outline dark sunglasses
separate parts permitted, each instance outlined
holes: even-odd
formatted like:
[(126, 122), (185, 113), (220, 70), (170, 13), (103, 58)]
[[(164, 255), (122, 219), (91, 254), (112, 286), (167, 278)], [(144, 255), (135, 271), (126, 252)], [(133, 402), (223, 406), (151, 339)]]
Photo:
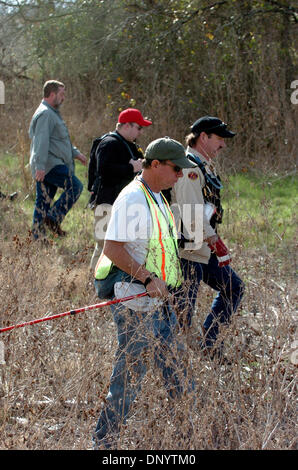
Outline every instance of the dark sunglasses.
[(178, 173), (183, 169), (181, 168), (180, 167), (176, 165), (172, 165), (168, 163), (163, 163), (168, 166), (169, 166), (177, 173)]

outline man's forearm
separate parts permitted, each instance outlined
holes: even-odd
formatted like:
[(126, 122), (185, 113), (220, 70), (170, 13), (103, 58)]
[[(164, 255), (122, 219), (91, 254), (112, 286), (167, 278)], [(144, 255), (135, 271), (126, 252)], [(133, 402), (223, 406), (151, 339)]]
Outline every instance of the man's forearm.
[[(117, 267), (143, 283), (147, 280), (146, 287), (147, 294), (151, 297), (155, 297), (166, 298), (168, 295), (168, 290), (165, 281), (157, 277), (153, 277), (151, 273), (145, 267), (134, 260), (125, 249), (125, 243), (116, 241), (106, 240), (104, 246), (103, 252)], [(148, 278), (152, 279), (148, 282)]]
[(129, 274), (138, 280), (144, 282), (147, 277), (151, 274), (145, 267), (141, 265), (132, 258), (129, 254), (125, 248), (125, 243), (109, 240), (105, 240), (103, 252), (118, 268), (125, 272)]

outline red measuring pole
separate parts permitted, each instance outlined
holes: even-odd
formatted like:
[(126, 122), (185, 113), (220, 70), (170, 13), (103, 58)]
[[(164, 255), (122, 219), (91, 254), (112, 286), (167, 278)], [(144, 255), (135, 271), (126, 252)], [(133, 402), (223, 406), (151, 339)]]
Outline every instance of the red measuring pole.
[(43, 322), (52, 320), (66, 316), (73, 315), (91, 310), (96, 309), (118, 303), (123, 302), (148, 295), (146, 292), (140, 294), (134, 295), (128, 297), (102, 302), (101, 303), (88, 306), (76, 309), (46, 317), (29, 321), (22, 323), (5, 327), (0, 329), (0, 333), (6, 332), (10, 330), (27, 326), (32, 325)]

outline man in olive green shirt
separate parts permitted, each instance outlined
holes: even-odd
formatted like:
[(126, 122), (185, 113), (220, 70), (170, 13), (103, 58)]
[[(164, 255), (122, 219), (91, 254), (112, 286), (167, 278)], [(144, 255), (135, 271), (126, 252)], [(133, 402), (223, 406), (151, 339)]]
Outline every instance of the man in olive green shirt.
[[(79, 197), (83, 189), (82, 182), (74, 175), (74, 159), (78, 159), (82, 164), (87, 165), (87, 159), (71, 142), (67, 127), (60, 114), (59, 109), (65, 98), (65, 87), (63, 83), (52, 80), (46, 82), (43, 89), (44, 93), (44, 98), (32, 117), (29, 130), (29, 135), (31, 139), (31, 147), (30, 164), (33, 177), (36, 181), (36, 198), (33, 219), (33, 238), (38, 239), (45, 236), (44, 225), (47, 225), (50, 230), (59, 236), (64, 236), (65, 232), (61, 229), (60, 225), (66, 215)], [(62, 188), (64, 190), (59, 198), (52, 204), (54, 198), (58, 188)]]

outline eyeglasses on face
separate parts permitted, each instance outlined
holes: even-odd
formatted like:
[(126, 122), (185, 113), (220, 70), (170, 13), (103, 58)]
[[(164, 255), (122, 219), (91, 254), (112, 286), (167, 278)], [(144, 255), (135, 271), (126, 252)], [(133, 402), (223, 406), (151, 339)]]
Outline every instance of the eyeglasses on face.
[(164, 163), (164, 165), (169, 166), (177, 173), (181, 172), (182, 171), (182, 167), (181, 169), (178, 165), (172, 165), (169, 163)]
[(130, 123), (131, 126), (137, 128), (139, 132), (140, 131), (144, 128), (136, 123)]

